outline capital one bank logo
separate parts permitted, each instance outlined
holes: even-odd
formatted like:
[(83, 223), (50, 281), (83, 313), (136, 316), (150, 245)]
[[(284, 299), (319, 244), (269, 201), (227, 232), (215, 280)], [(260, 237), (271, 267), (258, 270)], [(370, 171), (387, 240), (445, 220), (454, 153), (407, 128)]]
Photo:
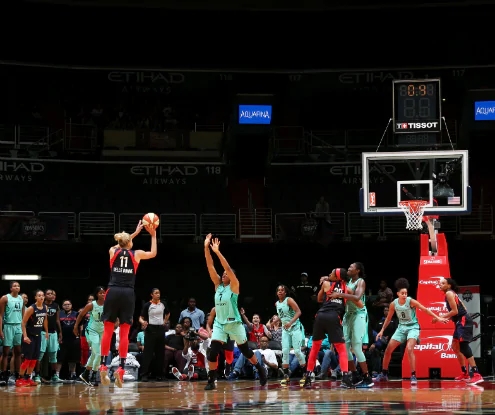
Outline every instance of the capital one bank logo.
[(440, 281), (445, 278), (442, 276), (430, 276), (432, 277), (428, 277), (428, 279), (420, 279), (419, 282), (420, 285), (434, 285), (436, 289), (440, 287)]
[(453, 336), (451, 335), (442, 335), (438, 336), (432, 336), (421, 339), (421, 344), (415, 346), (415, 349), (421, 351), (435, 351), (435, 355), (436, 354), (440, 353), (440, 358), (445, 359), (457, 359), (457, 355), (453, 352), (452, 348)]

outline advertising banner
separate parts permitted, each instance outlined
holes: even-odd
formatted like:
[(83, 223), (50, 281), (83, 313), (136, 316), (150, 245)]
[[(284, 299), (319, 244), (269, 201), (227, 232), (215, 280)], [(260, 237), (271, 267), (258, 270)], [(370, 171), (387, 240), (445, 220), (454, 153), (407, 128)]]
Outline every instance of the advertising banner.
[(0, 216), (0, 241), (61, 241), (68, 240), (68, 222), (67, 217), (51, 216), (45, 216), (41, 217), (33, 216), (26, 216), (9, 215), (5, 216)]

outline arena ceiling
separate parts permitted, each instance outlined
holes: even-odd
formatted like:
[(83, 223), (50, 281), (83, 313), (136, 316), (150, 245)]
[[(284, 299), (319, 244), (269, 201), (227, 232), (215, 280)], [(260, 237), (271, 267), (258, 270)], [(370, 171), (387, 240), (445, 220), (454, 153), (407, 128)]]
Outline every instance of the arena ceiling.
[[(3, 60), (74, 66), (195, 69), (254, 69), (258, 70), (277, 69), (300, 70), (383, 68), (410, 68), (414, 67), (486, 65), (495, 63), (491, 34), (495, 9), (493, 0), (466, 0), (450, 1), (440, 0), (419, 2), (415, 0), (345, 0), (346, 10), (336, 4), (343, 1), (308, 0), (303, 3), (292, 0), (141, 0), (136, 8), (137, 0), (18, 0), (14, 6), (19, 8), (15, 22), (17, 36), (3, 35), (7, 41), (3, 53)], [(283, 4), (285, 11), (273, 12)], [(197, 11), (200, 6), (211, 10)], [(303, 4), (306, 9), (295, 12)], [(314, 12), (319, 8), (327, 11)]]
[(173, 10), (256, 10), (260, 11), (277, 10), (312, 10), (316, 11), (327, 10), (391, 9), (397, 9), (411, 7), (417, 8), (434, 7), (463, 7), (487, 4), (493, 4), (491, 0), (405, 0), (398, 1), (394, 0), (346, 0), (345, 2), (334, 0), (212, 0), (205, 1), (201, 0), (28, 0), (34, 3), (40, 3), (61, 4), (94, 7), (138, 7), (161, 8)]

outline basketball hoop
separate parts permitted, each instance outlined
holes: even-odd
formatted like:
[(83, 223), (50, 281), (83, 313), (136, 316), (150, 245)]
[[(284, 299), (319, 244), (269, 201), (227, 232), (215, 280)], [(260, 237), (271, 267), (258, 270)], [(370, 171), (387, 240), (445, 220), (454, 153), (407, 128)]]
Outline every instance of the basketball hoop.
[(424, 212), (427, 202), (423, 200), (409, 200), (399, 202), (399, 206), (405, 214), (407, 220), (406, 227), (407, 230), (422, 230), (422, 220)]

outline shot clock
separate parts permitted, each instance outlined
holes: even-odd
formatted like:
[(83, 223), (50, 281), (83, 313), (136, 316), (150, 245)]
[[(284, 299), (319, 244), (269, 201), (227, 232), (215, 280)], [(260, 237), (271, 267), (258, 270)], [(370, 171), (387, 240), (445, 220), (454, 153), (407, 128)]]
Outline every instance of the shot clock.
[(433, 133), (441, 131), (441, 104), (440, 83), (440, 79), (427, 79), (423, 80), (401, 80), (393, 81), (393, 123), (394, 133)]

